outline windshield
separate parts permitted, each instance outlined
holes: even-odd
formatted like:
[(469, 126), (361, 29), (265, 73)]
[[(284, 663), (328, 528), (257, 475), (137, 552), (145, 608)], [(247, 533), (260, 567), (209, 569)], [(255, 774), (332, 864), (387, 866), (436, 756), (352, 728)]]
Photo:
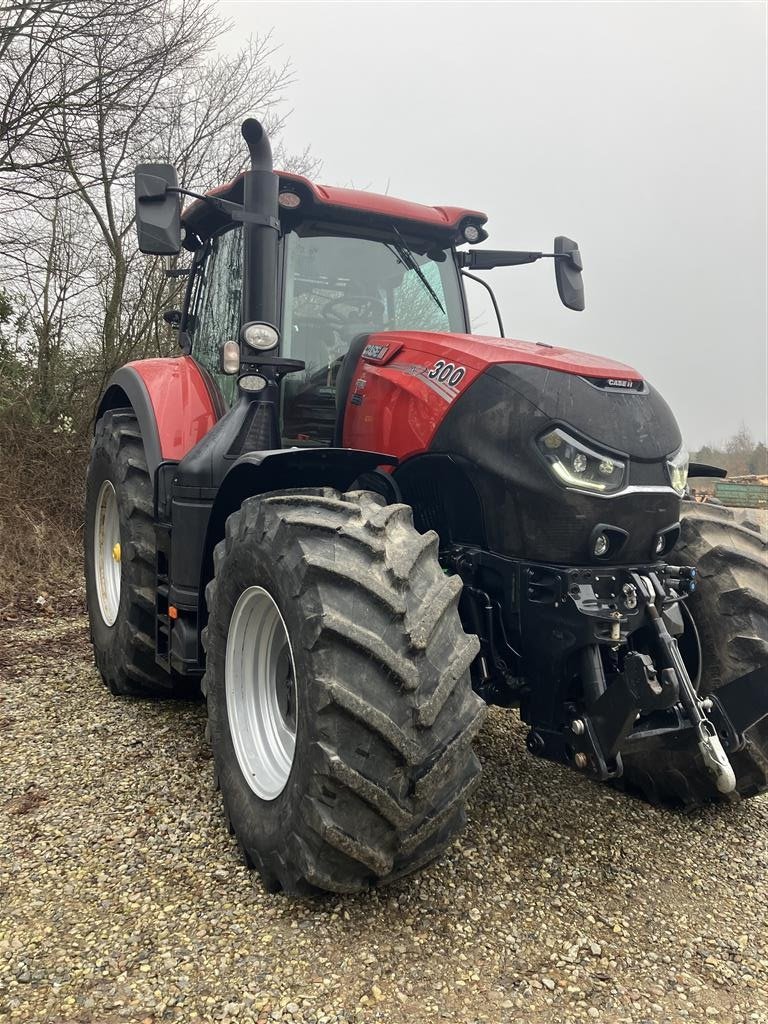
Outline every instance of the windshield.
[(285, 236), (285, 276), (283, 292), (282, 343), (281, 355), (305, 361), (305, 371), (292, 374), (282, 384), (283, 441), (287, 444), (332, 444), (336, 414), (336, 379), (342, 360), (356, 335), (397, 330), (463, 333), (466, 329), (457, 268), (451, 250), (431, 246), (426, 254), (427, 243), (406, 242), (395, 229), (387, 240), (325, 234), (319, 226), (303, 226)]
[[(284, 356), (306, 360), (307, 370), (327, 366), (345, 353), (353, 337), (358, 334), (392, 330), (418, 330), (438, 332), (464, 332), (465, 326), (457, 270), (450, 250), (430, 250), (430, 256), (400, 244), (398, 237), (394, 242), (346, 236), (290, 232), (286, 238), (286, 271), (283, 319)], [(411, 258), (422, 274), (408, 266)]]

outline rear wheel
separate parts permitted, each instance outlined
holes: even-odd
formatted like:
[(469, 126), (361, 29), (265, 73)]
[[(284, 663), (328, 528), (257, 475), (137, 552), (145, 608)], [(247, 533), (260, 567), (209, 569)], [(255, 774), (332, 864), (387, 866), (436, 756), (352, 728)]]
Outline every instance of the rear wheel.
[(250, 498), (228, 519), (226, 537), (215, 550), (215, 579), (208, 585), (207, 669), (204, 681), (215, 770), (227, 817), (250, 865), (257, 867), (269, 889), (298, 892), (316, 889), (346, 892), (393, 880), (433, 859), (464, 825), (466, 800), (480, 773), (471, 744), (484, 716), (484, 705), (471, 689), (468, 668), (478, 649), (477, 639), (463, 633), (457, 611), (460, 582), (444, 575), (437, 560), (437, 535), (416, 533), (407, 505), (382, 506), (377, 495), (312, 489)]
[[(685, 615), (686, 630), (679, 643), (691, 677), (700, 676), (699, 693), (708, 694), (750, 671), (768, 666), (768, 536), (744, 513), (717, 506), (685, 503), (683, 509), (681, 540), (672, 557), (677, 564), (696, 566), (699, 577), (698, 590), (685, 602), (696, 632)], [(624, 771), (622, 786), (641, 791), (650, 801), (694, 805), (721, 798), (694, 742), (683, 744), (672, 742), (668, 748), (623, 753)], [(768, 790), (768, 717), (748, 730), (745, 747), (729, 756), (737, 778), (736, 794), (747, 798)]]
[(155, 605), (155, 543), (153, 521), (153, 491), (139, 426), (132, 408), (110, 410), (97, 422), (87, 479), (85, 541), (86, 592), (95, 661), (105, 684), (114, 695), (169, 696), (175, 692), (186, 693), (186, 686), (175, 687), (172, 677), (156, 665), (154, 637)]

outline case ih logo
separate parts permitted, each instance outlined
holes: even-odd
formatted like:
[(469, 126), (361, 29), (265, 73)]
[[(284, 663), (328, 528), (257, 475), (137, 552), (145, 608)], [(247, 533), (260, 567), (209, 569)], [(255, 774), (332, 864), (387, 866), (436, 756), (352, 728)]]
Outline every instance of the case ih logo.
[(637, 382), (625, 379), (607, 379), (607, 386), (627, 389), (631, 389), (635, 388)]

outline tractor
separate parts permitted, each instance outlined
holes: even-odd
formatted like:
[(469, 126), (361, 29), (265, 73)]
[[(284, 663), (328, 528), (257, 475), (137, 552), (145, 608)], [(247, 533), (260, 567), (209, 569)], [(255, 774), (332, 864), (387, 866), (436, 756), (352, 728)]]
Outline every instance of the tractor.
[(183, 306), (164, 315), (177, 332), (180, 355), (130, 362), (113, 375), (98, 405), (87, 483), (85, 546), (90, 629), (97, 668), (113, 695), (168, 697), (203, 691), (214, 771), (230, 830), (269, 891), (350, 893), (398, 879), (434, 859), (460, 832), (481, 767), (472, 746), (489, 705), (519, 709), (531, 755), (661, 804), (692, 805), (754, 796), (768, 789), (768, 612), (765, 535), (732, 512), (686, 501), (687, 476), (725, 475), (715, 467), (691, 466), (671, 408), (640, 372), (608, 358), (505, 337), (498, 308), (500, 337), (472, 336), (464, 281), (485, 269), (552, 260), (560, 299), (573, 311), (585, 308), (578, 244), (560, 235), (551, 253), (486, 249), (486, 215), (473, 209), (421, 205), (383, 195), (315, 184), (304, 177), (274, 170), (269, 139), (257, 120), (242, 125), (250, 166), (230, 183), (203, 194), (181, 187), (171, 164), (139, 164), (134, 179), (139, 250), (188, 265)]

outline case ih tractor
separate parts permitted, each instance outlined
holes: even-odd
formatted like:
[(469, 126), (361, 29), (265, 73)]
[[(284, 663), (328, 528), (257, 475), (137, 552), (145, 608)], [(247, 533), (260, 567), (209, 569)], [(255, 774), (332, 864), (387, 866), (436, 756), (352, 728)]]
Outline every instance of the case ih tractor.
[[(273, 169), (269, 142), (258, 121), (243, 124), (252, 167), (206, 197), (181, 189), (169, 164), (141, 165), (135, 173), (139, 246), (147, 254), (192, 257), (183, 309), (165, 314), (178, 329), (180, 357), (132, 362), (115, 373), (99, 405), (88, 480), (86, 541), (88, 602), (96, 664), (113, 694), (165, 696), (203, 686), (216, 778), (229, 822), (249, 862), (273, 891), (354, 891), (404, 875), (435, 857), (460, 830), (480, 768), (472, 747), (488, 704), (519, 708), (531, 754), (662, 802), (689, 804), (758, 794), (768, 788), (768, 625), (764, 537), (726, 511), (683, 501), (689, 464), (676, 421), (662, 397), (637, 371), (612, 361), (554, 346), (471, 335), (463, 279), (473, 270), (553, 259), (560, 299), (582, 310), (581, 260), (576, 244), (560, 236), (551, 254), (458, 247), (485, 241), (485, 215), (474, 210), (423, 206), (369, 193), (326, 187)], [(180, 193), (196, 199), (182, 213)]]

